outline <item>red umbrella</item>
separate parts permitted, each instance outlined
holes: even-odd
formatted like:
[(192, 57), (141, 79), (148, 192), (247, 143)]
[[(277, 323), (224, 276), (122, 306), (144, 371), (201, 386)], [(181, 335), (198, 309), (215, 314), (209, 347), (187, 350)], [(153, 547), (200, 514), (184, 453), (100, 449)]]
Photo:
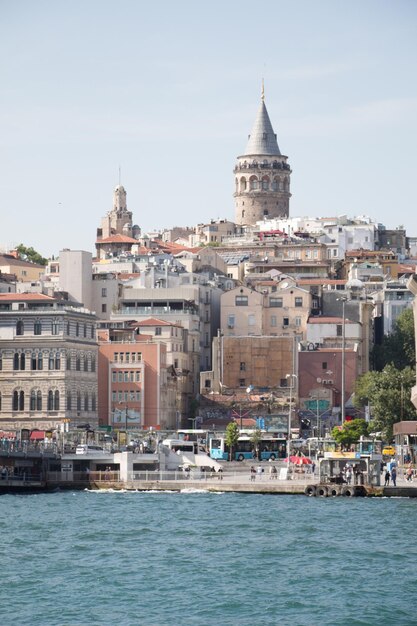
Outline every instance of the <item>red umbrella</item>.
[[(297, 465), (303, 465), (312, 464), (312, 460), (309, 458), (304, 456), (292, 455), (294, 456), (290, 456), (290, 462)], [(283, 460), (288, 463), (288, 457)]]

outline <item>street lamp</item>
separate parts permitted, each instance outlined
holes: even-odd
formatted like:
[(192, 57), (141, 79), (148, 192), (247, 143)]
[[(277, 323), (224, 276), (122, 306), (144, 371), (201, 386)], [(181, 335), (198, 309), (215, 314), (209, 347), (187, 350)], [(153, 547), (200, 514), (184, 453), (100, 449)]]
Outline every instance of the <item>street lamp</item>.
[(293, 373), (294, 374), (287, 374), (286, 377), (287, 380), (290, 379), (290, 388), (289, 386), (290, 392), (289, 402), (288, 421), (288, 426), (287, 447), (288, 470), (290, 466), (290, 451), (291, 429), (291, 421), (292, 411), (293, 395), (294, 379), (297, 379), (297, 375)]

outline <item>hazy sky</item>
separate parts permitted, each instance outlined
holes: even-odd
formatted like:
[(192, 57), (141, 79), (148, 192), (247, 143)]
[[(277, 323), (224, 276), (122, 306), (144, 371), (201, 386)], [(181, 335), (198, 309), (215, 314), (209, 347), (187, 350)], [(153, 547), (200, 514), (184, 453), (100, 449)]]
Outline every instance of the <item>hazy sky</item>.
[(417, 4), (414, 0), (261, 0), (161, 1), (119, 0), (0, 0), (1, 95), (0, 100), (0, 173), (1, 223), (0, 245), (31, 244), (47, 257), (63, 248), (93, 250), (97, 226), (111, 206), (120, 164), (129, 208), (144, 231), (176, 225), (194, 225), (217, 217), (234, 219), (234, 168), (236, 156), (243, 152), (260, 102), (261, 80), (264, 75), (266, 103), (282, 154), (286, 154), (293, 170), (290, 209), (291, 216), (368, 215), (392, 228), (403, 224), (410, 235), (417, 235), (417, 82), (416, 78)]

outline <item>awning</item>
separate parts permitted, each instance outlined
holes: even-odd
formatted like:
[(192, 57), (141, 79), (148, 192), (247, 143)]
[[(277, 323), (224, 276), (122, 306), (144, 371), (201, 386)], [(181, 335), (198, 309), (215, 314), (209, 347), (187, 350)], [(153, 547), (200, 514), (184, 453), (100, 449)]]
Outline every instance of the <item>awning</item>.
[(0, 431), (0, 439), (15, 439), (16, 437), (16, 433), (12, 432), (10, 432)]
[(32, 431), (30, 435), (30, 440), (41, 440), (45, 439), (45, 431)]

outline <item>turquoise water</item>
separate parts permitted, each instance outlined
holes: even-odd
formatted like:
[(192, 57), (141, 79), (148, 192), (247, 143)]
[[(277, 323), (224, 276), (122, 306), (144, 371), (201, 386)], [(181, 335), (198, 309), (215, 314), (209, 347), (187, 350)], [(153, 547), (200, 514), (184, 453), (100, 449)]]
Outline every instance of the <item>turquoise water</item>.
[(417, 624), (417, 613), (414, 607), (417, 563), (417, 499), (360, 499), (230, 494), (175, 493), (63, 492), (51, 494), (19, 496), (4, 495), (0, 499), (0, 522), (2, 545), (0, 597), (0, 622), (2, 626), (116, 626), (285, 625), (297, 626), (326, 625), (336, 626)]

